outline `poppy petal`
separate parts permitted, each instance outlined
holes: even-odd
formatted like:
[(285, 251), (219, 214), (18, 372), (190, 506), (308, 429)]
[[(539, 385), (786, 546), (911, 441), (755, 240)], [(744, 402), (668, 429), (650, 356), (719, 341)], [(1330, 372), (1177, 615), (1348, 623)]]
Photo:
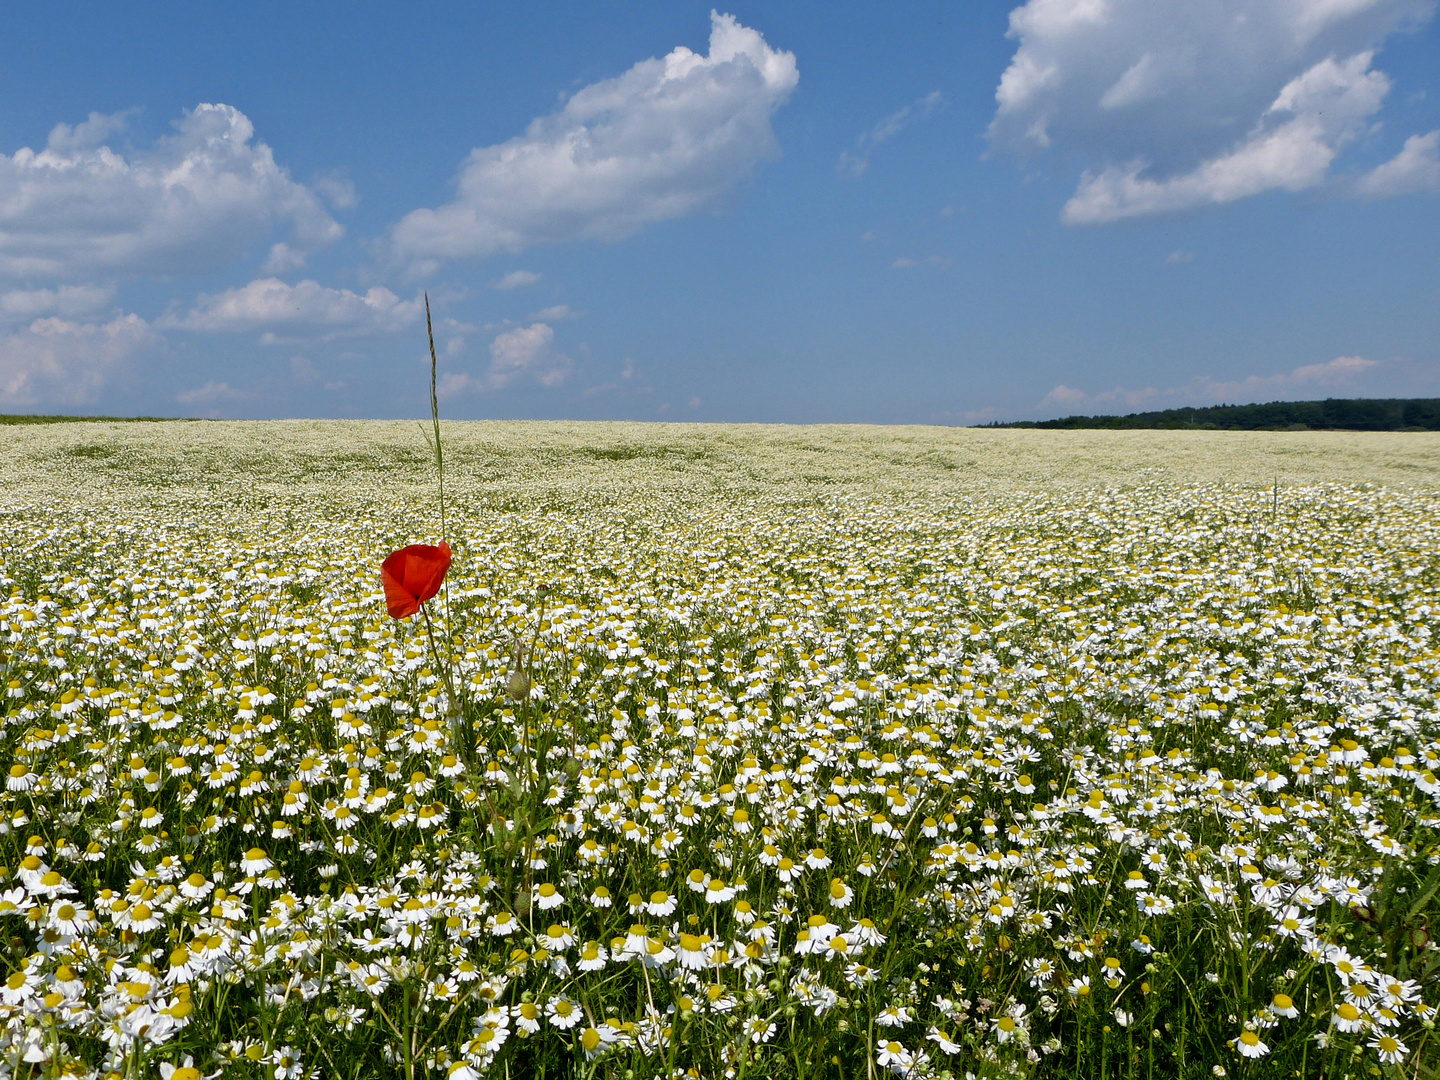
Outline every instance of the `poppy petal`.
[(395, 570), (403, 570), (400, 560), (396, 559), (393, 568), (391, 560), (396, 557), (392, 556), (382, 566), (381, 576), (389, 615), (393, 618), (405, 618), (419, 610), (419, 602), (396, 575)]
[(382, 563), (381, 574), (389, 614), (394, 618), (405, 618), (420, 610), (420, 606), (438, 593), (451, 562), (451, 552), (448, 543), (442, 542), (439, 546), (411, 545), (391, 553)]
[(407, 586), (421, 603), (426, 602), (438, 593), (451, 561), (448, 545), (442, 543), (439, 547), (416, 545), (411, 549), (406, 568), (405, 581)]

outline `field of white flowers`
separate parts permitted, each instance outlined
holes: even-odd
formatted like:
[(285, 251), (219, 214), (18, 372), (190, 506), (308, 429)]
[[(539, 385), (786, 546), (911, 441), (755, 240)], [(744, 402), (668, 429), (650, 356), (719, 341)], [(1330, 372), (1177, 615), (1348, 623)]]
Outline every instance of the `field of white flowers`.
[(447, 427), (448, 538), (456, 558), (425, 620), (388, 617), (379, 564), (396, 547), (441, 538), (423, 441), (412, 425), (167, 425), (0, 429), (0, 769), (0, 1077), (682, 1077), (1436, 1077), (1440, 996), (1440, 441), (1427, 437), (481, 425)]

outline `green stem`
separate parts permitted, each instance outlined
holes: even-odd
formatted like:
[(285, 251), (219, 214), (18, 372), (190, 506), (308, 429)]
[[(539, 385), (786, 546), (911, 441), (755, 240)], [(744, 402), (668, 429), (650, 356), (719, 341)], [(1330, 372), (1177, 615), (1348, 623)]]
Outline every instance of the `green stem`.
[[(441, 533), (442, 542), (448, 541), (448, 525), (447, 521), (443, 463), (443, 447), (439, 420), (437, 379), (438, 373), (438, 359), (434, 341), (433, 328), (427, 291), (425, 298), (427, 334), (431, 361), (430, 394), (433, 431), (433, 449), (437, 468)], [(471, 732), (462, 719), (463, 710), (454, 690), (453, 670), (455, 657), (454, 626), (449, 578), (447, 574), (443, 584), (447, 619), (447, 681), (450, 692), (449, 710), (453, 740), (461, 751), (460, 757), (468, 763), (471, 756)], [(434, 643), (432, 634), (432, 651)]]
[(425, 295), (426, 320), (431, 364), (430, 396), (434, 434), (434, 442), (433, 446), (439, 477), (439, 492), (442, 541), (447, 537), (444, 484), (443, 477), (443, 458), (438, 411), (437, 378), (438, 359), (435, 347), (429, 302), (428, 291)]
[(414, 1080), (414, 1046), (409, 1034), (412, 1029), (410, 991), (409, 986), (402, 986), (402, 994), (404, 1009), (403, 1015), (404, 1031), (400, 1033), (404, 1048), (406, 1080)]

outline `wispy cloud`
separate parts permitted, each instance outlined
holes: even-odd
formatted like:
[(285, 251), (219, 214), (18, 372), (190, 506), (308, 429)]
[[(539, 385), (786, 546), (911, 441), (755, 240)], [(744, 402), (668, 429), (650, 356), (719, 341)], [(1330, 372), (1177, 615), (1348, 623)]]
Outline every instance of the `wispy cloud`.
[(116, 291), (114, 286), (82, 285), (63, 285), (55, 289), (18, 289), (0, 293), (0, 319), (31, 320), (39, 316), (53, 314), (69, 318), (90, 314), (112, 304)]
[[(928, 256), (923, 260), (925, 264), (940, 270), (948, 268), (952, 263), (952, 258), (936, 254)], [(891, 264), (892, 269), (902, 270), (915, 268), (922, 265), (921, 260), (909, 257), (901, 257), (894, 260)]]
[(208, 380), (203, 386), (182, 391), (176, 394), (176, 401), (187, 406), (207, 408), (249, 400), (257, 396), (252, 392), (232, 388), (227, 381)]
[(946, 102), (941, 93), (937, 90), (894, 112), (857, 138), (854, 150), (842, 152), (837, 163), (837, 171), (857, 176), (865, 172), (869, 165), (871, 155), (876, 147), (892, 138), (914, 123), (927, 118)]
[(1062, 384), (1055, 386), (1038, 404), (1041, 411), (1093, 412), (1114, 410), (1145, 411), (1176, 407), (1247, 403), (1300, 394), (1337, 391), (1354, 393), (1364, 389), (1364, 376), (1382, 366), (1379, 362), (1358, 356), (1341, 356), (1327, 362), (1300, 366), (1288, 372), (1272, 375), (1252, 375), (1236, 380), (1218, 380), (1208, 376), (1199, 376), (1181, 385), (1132, 389), (1118, 386), (1105, 390), (1089, 392)]
[(494, 288), (502, 290), (510, 290), (534, 284), (541, 280), (542, 274), (522, 269), (518, 269), (507, 273), (493, 284)]

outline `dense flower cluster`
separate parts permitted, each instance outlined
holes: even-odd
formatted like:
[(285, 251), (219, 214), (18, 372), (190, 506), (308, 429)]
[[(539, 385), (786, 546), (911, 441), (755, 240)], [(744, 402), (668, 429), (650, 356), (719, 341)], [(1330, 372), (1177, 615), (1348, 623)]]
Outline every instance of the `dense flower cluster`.
[(0, 659), (3, 663), (0, 924), (7, 970), (0, 991), (0, 1075), (202, 1074), (476, 1076), (495, 1069), (634, 1068), (638, 1075), (834, 1073), (1082, 1075), (1106, 1061), (1170, 1076), (1214, 1066), (1343, 1072), (1435, 1052), (1437, 950), (1431, 941), (1440, 818), (1440, 496), (1340, 487), (1288, 492), (1282, 503), (1241, 488), (1151, 485), (1123, 492), (900, 501), (845, 492), (803, 502), (751, 493), (498, 509), (464, 501), (453, 512), (449, 604), (431, 603), (445, 677), (417, 624), (388, 619), (377, 566), (414, 509), (359, 503), (341, 520), (290, 506), (235, 509), (218, 529), (200, 529), (194, 503), (10, 515), (0, 521)]

